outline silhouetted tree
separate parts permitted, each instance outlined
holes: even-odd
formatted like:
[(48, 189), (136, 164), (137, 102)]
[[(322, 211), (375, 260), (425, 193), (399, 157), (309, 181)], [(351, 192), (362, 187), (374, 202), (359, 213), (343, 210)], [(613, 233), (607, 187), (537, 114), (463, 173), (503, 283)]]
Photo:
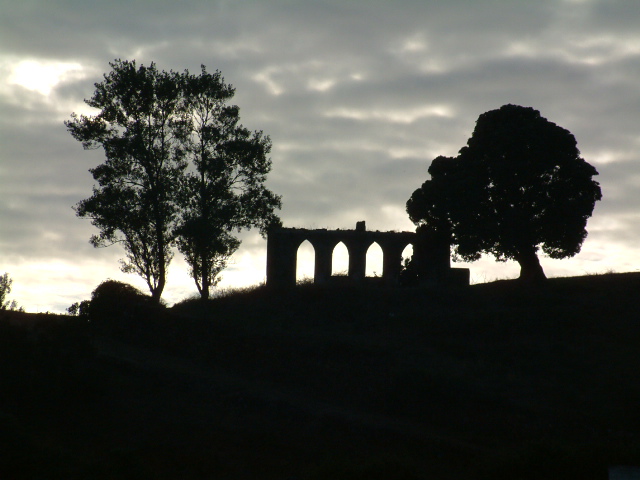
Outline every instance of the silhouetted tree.
[(89, 318), (90, 300), (85, 300), (73, 303), (72, 305), (67, 308), (67, 312), (72, 316), (76, 316), (87, 319)]
[(219, 274), (225, 267), (229, 258), (241, 244), (231, 233), (235, 229), (259, 227), (263, 235), (268, 226), (279, 221), (273, 211), (281, 206), (280, 199), (265, 187), (266, 174), (271, 170), (271, 162), (267, 155), (271, 148), (270, 138), (258, 131), (251, 132), (239, 124), (239, 107), (227, 104), (236, 91), (231, 85), (226, 84), (219, 71), (209, 74), (203, 65), (200, 75), (192, 75), (186, 70), (182, 76), (184, 92), (184, 150), (190, 163), (194, 168), (183, 176), (180, 195), (180, 221), (177, 231), (177, 246), (184, 255), (201, 297), (207, 300), (211, 287), (217, 283)]
[(104, 76), (104, 81), (95, 85), (95, 94), (85, 103), (101, 111), (96, 116), (72, 115), (72, 119), (65, 123), (72, 136), (82, 142), (84, 149), (104, 148), (106, 162), (90, 170), (98, 185), (93, 187), (93, 195), (77, 204), (76, 210), (78, 217), (89, 218), (101, 232), (91, 237), (91, 242), (96, 248), (122, 242), (126, 253), (126, 260), (121, 261), (123, 271), (136, 273), (145, 279), (155, 302), (159, 302), (166, 282), (167, 268), (171, 260), (174, 223), (177, 213), (176, 197), (180, 178), (186, 167), (182, 137), (181, 109), (182, 93), (179, 75), (173, 72), (158, 71), (155, 65), (137, 67), (135, 61), (117, 60), (110, 64), (112, 71)]
[(536, 109), (507, 104), (499, 109), (486, 112), (479, 117), (473, 134), (456, 158), (437, 157), (429, 169), (431, 177), (414, 193), (407, 203), (407, 212), (414, 223), (450, 232), (454, 253), (467, 261), (477, 260), (483, 253), (491, 254), (499, 261), (514, 259), (521, 265), (520, 279), (532, 282), (546, 279), (537, 255), (538, 248), (552, 258), (567, 258), (578, 253), (587, 234), (586, 223), (601, 195), (599, 184), (591, 178), (599, 173), (581, 157), (574, 136), (567, 130), (547, 120)]
[(13, 283), (13, 278), (12, 280), (7, 272), (0, 276), (0, 310), (15, 310), (24, 311), (23, 307), (18, 307), (17, 301), (13, 300), (8, 300), (7, 297), (11, 291), (11, 287)]
[(175, 244), (185, 256), (200, 293), (205, 299), (218, 275), (240, 243), (231, 233), (234, 229), (259, 227), (263, 235), (269, 225), (279, 222), (273, 210), (280, 207), (280, 198), (263, 186), (272, 164), (267, 156), (271, 147), (270, 139), (261, 132), (251, 132), (239, 124), (239, 107), (225, 103), (236, 93), (232, 86), (225, 84), (219, 71), (209, 75), (203, 65), (200, 75), (192, 75), (186, 70), (182, 73), (158, 71), (155, 65), (137, 67), (135, 61), (116, 60), (102, 83), (97, 83), (94, 96), (85, 103), (101, 111), (95, 117), (73, 115), (66, 125), (72, 135), (88, 149), (103, 147), (107, 161), (90, 171), (99, 185), (93, 189), (93, 196), (77, 203), (76, 215), (90, 219), (101, 232), (90, 239), (96, 248), (122, 242), (126, 255), (121, 268), (126, 272), (133, 272), (145, 279), (155, 302), (159, 302), (166, 282), (167, 269), (172, 257), (171, 247)]
[(11, 291), (11, 287), (13, 280), (9, 277), (8, 273), (4, 273), (4, 274), (0, 276), (0, 309), (4, 310), (8, 309), (9, 305), (7, 300), (7, 296)]

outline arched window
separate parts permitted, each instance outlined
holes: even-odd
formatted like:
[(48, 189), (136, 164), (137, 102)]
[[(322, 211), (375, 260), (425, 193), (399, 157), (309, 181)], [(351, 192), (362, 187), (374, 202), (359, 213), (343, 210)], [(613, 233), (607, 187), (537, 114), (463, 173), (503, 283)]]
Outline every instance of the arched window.
[(311, 243), (306, 239), (299, 247), (297, 251), (296, 276), (296, 283), (306, 282), (313, 283), (314, 279), (315, 251)]
[(375, 242), (367, 249), (366, 260), (366, 268), (365, 275), (368, 277), (382, 277), (383, 273), (383, 252), (379, 244)]
[(413, 246), (412, 244), (408, 244), (405, 248), (402, 253), (402, 265), (404, 266), (407, 259), (411, 259), (413, 255)]
[(343, 242), (339, 242), (334, 248), (332, 256), (332, 276), (347, 276), (349, 267), (349, 254), (347, 248)]

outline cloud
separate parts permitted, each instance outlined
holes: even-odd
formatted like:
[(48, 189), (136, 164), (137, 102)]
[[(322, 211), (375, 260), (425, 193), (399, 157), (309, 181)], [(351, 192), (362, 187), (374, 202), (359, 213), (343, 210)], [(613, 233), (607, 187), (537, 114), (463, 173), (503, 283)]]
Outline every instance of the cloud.
[(70, 63), (50, 61), (22, 60), (18, 60), (11, 68), (11, 73), (8, 79), (8, 83), (18, 85), (32, 91), (35, 91), (45, 96), (50, 94), (52, 89), (58, 84), (70, 78), (84, 78), (81, 65), (77, 63)]
[[(199, 71), (200, 64), (219, 71), (234, 85), (243, 125), (271, 135), (273, 168), (267, 185), (284, 198), (282, 217), (286, 225), (351, 229), (357, 220), (366, 220), (370, 228), (406, 230), (412, 227), (403, 211), (407, 197), (426, 179), (429, 162), (438, 155), (455, 155), (472, 133), (478, 115), (509, 102), (534, 107), (545, 117), (572, 132), (585, 159), (597, 167), (604, 195), (588, 225), (590, 234), (579, 257), (564, 261), (542, 260), (548, 274), (584, 273), (602, 268), (632, 269), (640, 260), (636, 239), (640, 231), (636, 212), (640, 210), (639, 178), (640, 38), (637, 27), (640, 5), (626, 0), (544, 0), (537, 2), (404, 0), (400, 2), (327, 0), (322, 2), (281, 0), (251, 2), (190, 0), (179, 2), (106, 2), (24, 0), (20, 2), (1, 0), (0, 43), (0, 261), (15, 279), (14, 290), (23, 292), (22, 303), (46, 309), (83, 296), (106, 276), (138, 281), (119, 272), (117, 261), (123, 254), (118, 247), (96, 250), (86, 242), (95, 229), (75, 216), (71, 206), (90, 195), (93, 181), (87, 170), (103, 161), (102, 151), (85, 151), (67, 132), (62, 122), (73, 112), (92, 113), (84, 103), (115, 58), (132, 59), (164, 69)], [(225, 285), (263, 279), (265, 243), (255, 232), (249, 232), (225, 276)], [(517, 264), (497, 264), (488, 258), (471, 265), (474, 281), (518, 275)], [(178, 256), (172, 265), (166, 296), (174, 300), (194, 290)]]

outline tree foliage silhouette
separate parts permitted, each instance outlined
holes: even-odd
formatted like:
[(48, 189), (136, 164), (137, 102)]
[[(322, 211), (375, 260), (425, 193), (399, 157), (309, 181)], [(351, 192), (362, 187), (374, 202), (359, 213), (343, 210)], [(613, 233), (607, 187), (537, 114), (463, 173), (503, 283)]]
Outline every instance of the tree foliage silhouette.
[(84, 102), (101, 111), (96, 116), (72, 115), (72, 119), (65, 123), (72, 136), (82, 142), (84, 149), (104, 148), (106, 159), (104, 163), (90, 170), (98, 185), (93, 187), (93, 196), (76, 204), (76, 212), (79, 217), (90, 218), (100, 233), (91, 237), (91, 243), (97, 248), (121, 242), (126, 252), (126, 259), (121, 261), (123, 271), (136, 273), (145, 280), (155, 301), (159, 303), (166, 281), (167, 268), (172, 258), (173, 224), (177, 214), (176, 198), (179, 179), (186, 167), (181, 145), (180, 101), (181, 97), (179, 77), (175, 72), (159, 72), (155, 65), (137, 67), (135, 61), (117, 60), (110, 64), (112, 71), (105, 75), (103, 82), (95, 84), (96, 89), (92, 97)]
[(6, 271), (3, 275), (0, 275), (0, 310), (9, 310), (13, 311), (15, 310), (24, 311), (23, 307), (18, 307), (17, 301), (13, 300), (8, 300), (7, 297), (11, 292), (11, 287), (13, 283), (13, 280)]
[(150, 298), (135, 287), (126, 283), (109, 279), (102, 282), (96, 287), (92, 293), (91, 300), (84, 305), (84, 314), (92, 321), (100, 323), (108, 322), (115, 323), (122, 321), (124, 317), (134, 317), (134, 313), (139, 313), (145, 305), (148, 305)]
[(155, 64), (137, 66), (135, 61), (117, 60), (110, 64), (112, 69), (96, 87), (95, 94), (85, 103), (101, 111), (95, 116), (74, 115), (65, 124), (72, 135), (87, 149), (103, 148), (106, 158), (104, 163), (90, 170), (97, 183), (90, 198), (81, 201), (75, 206), (78, 217), (90, 218), (100, 233), (91, 237), (91, 243), (98, 248), (121, 242), (127, 257), (121, 261), (123, 271), (139, 274), (146, 282), (155, 302), (159, 302), (166, 283), (167, 269), (173, 256), (172, 247), (175, 243), (185, 255), (202, 296), (240, 243), (229, 232), (234, 228), (260, 226), (263, 232), (267, 224), (278, 221), (272, 211), (280, 206), (280, 199), (262, 186), (272, 163), (266, 157), (270, 147), (270, 140), (260, 132), (252, 133), (238, 125), (238, 106), (225, 106), (225, 101), (233, 96), (233, 87), (225, 85), (219, 72), (209, 75), (203, 65), (201, 75), (158, 70)]
[(13, 280), (9, 277), (8, 273), (4, 273), (4, 274), (0, 276), (0, 310), (4, 310), (9, 309), (10, 303), (7, 299), (8, 294), (11, 292), (11, 287)]
[(264, 235), (269, 226), (279, 222), (273, 211), (281, 206), (280, 199), (265, 187), (266, 176), (271, 168), (271, 162), (267, 155), (271, 148), (270, 138), (259, 131), (251, 132), (239, 123), (239, 110), (237, 106), (227, 104), (236, 91), (232, 86), (226, 84), (219, 71), (209, 74), (203, 66), (200, 75), (193, 75), (185, 72), (182, 78), (184, 91), (184, 150), (193, 168), (182, 179), (180, 199), (180, 221), (177, 231), (177, 245), (189, 265), (198, 290), (203, 299), (209, 298), (209, 289), (217, 283), (219, 273), (225, 268), (228, 258), (240, 246), (240, 241), (229, 233), (235, 229), (258, 227)]
[(506, 104), (499, 109), (486, 112), (479, 117), (471, 137), (455, 158), (437, 157), (429, 168), (430, 179), (414, 192), (407, 203), (407, 212), (414, 223), (445, 232), (454, 248), (454, 254), (467, 261), (477, 260), (483, 253), (491, 254), (499, 261), (516, 260), (521, 266), (520, 278), (528, 283), (546, 279), (537, 254), (539, 249), (552, 258), (567, 258), (578, 253), (587, 234), (586, 223), (601, 195), (600, 185), (591, 178), (599, 173), (581, 157), (574, 136), (567, 130), (545, 119), (533, 108)]

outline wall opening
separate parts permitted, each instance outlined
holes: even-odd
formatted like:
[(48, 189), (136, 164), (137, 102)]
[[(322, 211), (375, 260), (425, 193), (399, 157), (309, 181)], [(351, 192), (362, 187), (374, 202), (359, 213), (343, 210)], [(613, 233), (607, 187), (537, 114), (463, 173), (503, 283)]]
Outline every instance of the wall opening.
[(413, 255), (413, 246), (414, 245), (410, 244), (405, 247), (405, 248), (402, 253), (402, 264), (403, 268), (405, 266), (407, 261), (411, 259)]
[(311, 243), (306, 239), (298, 248), (297, 252), (296, 271), (296, 283), (314, 283), (315, 251)]
[(370, 246), (367, 251), (366, 258), (366, 269), (365, 273), (366, 277), (382, 277), (383, 273), (383, 251), (378, 243), (374, 242)]
[(346, 246), (343, 242), (339, 242), (334, 248), (333, 252), (332, 261), (332, 265), (331, 276), (347, 276), (349, 268), (349, 255), (348, 250)]

